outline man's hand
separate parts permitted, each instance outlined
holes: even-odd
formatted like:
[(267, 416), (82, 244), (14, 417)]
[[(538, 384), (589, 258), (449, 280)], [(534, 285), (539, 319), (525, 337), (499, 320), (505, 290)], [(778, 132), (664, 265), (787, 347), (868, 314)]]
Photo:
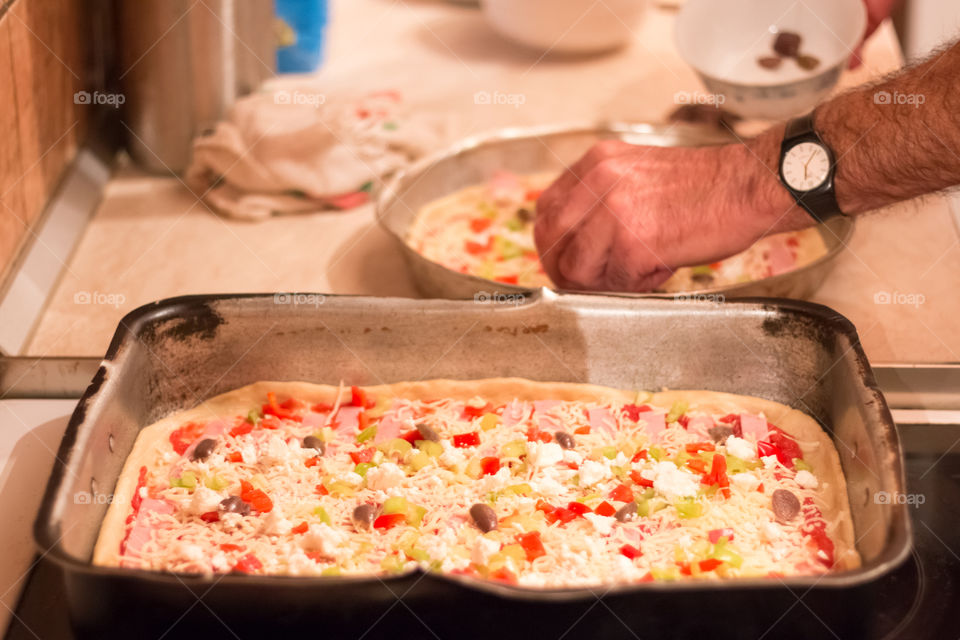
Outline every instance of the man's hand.
[(765, 162), (760, 160), (753, 149), (739, 144), (704, 148), (667, 148), (636, 146), (617, 141), (600, 142), (550, 186), (538, 199), (535, 237), (541, 260), (548, 274), (560, 288), (614, 291), (649, 291), (665, 281), (677, 267), (709, 263), (744, 250), (766, 233), (811, 224), (807, 215), (787, 215), (793, 203)]

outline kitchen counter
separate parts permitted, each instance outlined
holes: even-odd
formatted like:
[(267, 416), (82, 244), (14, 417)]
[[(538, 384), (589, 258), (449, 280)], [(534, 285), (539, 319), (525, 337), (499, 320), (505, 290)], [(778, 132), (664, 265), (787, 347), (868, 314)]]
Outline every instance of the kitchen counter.
[[(129, 310), (156, 299), (189, 293), (299, 291), (405, 296), (416, 295), (397, 247), (375, 224), (371, 205), (348, 212), (289, 216), (256, 223), (225, 220), (209, 212), (176, 178), (149, 176), (121, 161), (96, 213), (66, 269), (27, 348), (29, 355), (102, 355), (120, 318)], [(326, 65), (319, 75), (320, 85), (332, 92), (399, 88), (415, 108), (434, 113), (450, 127), (450, 139), (506, 126), (611, 118), (633, 121), (661, 121), (674, 106), (677, 91), (703, 91), (692, 71), (680, 60), (672, 44), (672, 12), (652, 9), (629, 47), (611, 55), (573, 58), (541, 55), (505, 42), (488, 28), (477, 10), (445, 3), (342, 0), (334, 3)], [(960, 333), (952, 329), (960, 301), (953, 293), (960, 273), (960, 241), (947, 199), (932, 197), (861, 219), (852, 241), (813, 298), (849, 316), (859, 329), (867, 354), (874, 361), (944, 362), (960, 360)], [(842, 86), (851, 86), (896, 69), (902, 62), (891, 26), (885, 25), (866, 46), (864, 67), (844, 74)], [(523, 104), (475, 104), (476, 91), (523, 95)]]

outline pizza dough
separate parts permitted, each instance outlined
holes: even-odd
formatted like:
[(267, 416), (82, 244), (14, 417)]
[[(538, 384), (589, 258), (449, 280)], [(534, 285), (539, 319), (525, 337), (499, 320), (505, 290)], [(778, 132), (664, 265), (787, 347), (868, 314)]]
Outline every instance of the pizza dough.
[(121, 474), (94, 552), (94, 564), (204, 573), (237, 571), (289, 575), (377, 575), (421, 568), (537, 587), (585, 586), (655, 580), (702, 579), (816, 574), (859, 566), (844, 480), (832, 441), (809, 416), (772, 401), (709, 391), (665, 391), (651, 394), (590, 385), (534, 382), (520, 378), (468, 381), (438, 380), (348, 389), (297, 382), (259, 382), (213, 398), (194, 408), (170, 416), (141, 430)]
[[(453, 270), (495, 281), (529, 287), (554, 286), (540, 264), (533, 237), (536, 201), (541, 191), (553, 181), (555, 174), (520, 176), (500, 171), (484, 184), (470, 186), (425, 205), (418, 213), (408, 233), (407, 241), (411, 247), (429, 259)], [(712, 264), (679, 268), (657, 291), (672, 293), (732, 285), (778, 275), (807, 265), (826, 254), (827, 250), (819, 231), (815, 228), (764, 237), (744, 252)]]

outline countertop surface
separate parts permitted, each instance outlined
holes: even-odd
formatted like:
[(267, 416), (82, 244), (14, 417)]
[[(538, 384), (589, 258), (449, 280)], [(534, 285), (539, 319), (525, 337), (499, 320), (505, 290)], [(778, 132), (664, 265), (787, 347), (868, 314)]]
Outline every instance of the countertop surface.
[[(256, 223), (226, 220), (210, 212), (177, 178), (147, 175), (121, 161), (27, 348), (28, 355), (101, 355), (123, 315), (141, 304), (171, 296), (194, 293), (302, 291), (401, 296), (417, 296), (397, 247), (375, 224), (371, 204), (348, 212), (287, 216)], [(413, 107), (436, 114), (449, 125), (451, 139), (508, 126), (596, 120), (661, 121), (676, 106), (675, 93), (703, 91), (693, 71), (680, 60), (672, 41), (673, 13), (663, 9), (651, 9), (628, 47), (610, 55), (573, 58), (539, 54), (506, 42), (487, 27), (478, 10), (446, 3), (343, 0), (334, 3), (326, 65), (318, 75), (319, 85), (338, 92), (398, 88)], [(871, 361), (939, 362), (960, 360), (960, 333), (951, 329), (960, 306), (955, 290), (960, 271), (960, 241), (946, 198), (933, 196), (859, 219), (853, 240), (812, 299), (835, 308), (855, 322)], [(841, 86), (856, 85), (897, 68), (902, 63), (892, 27), (886, 23), (866, 45), (864, 67), (844, 73)], [(476, 91), (523, 95), (522, 104), (475, 104)]]

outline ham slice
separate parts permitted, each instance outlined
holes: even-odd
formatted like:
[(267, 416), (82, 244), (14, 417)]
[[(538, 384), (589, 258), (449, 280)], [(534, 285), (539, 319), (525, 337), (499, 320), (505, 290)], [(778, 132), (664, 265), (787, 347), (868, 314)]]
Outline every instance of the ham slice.
[(505, 406), (501, 417), (504, 427), (511, 427), (524, 420), (529, 409), (525, 402), (512, 401)]
[(692, 418), (691, 418), (687, 426), (687, 431), (706, 441), (712, 440), (708, 430), (714, 426), (714, 422), (712, 418), (708, 416), (697, 416)]
[(505, 203), (518, 201), (522, 201), (524, 194), (524, 189), (518, 178), (515, 174), (505, 171), (496, 171), (489, 180), (486, 186), (487, 195), (493, 200), (498, 203)]
[(599, 431), (612, 434), (616, 431), (617, 425), (616, 419), (609, 409), (602, 407), (595, 407), (588, 410), (588, 419), (590, 426), (593, 431)]
[(228, 428), (228, 422), (221, 420), (213, 420), (205, 425), (201, 435), (195, 440), (191, 444), (184, 452), (182, 458), (189, 460), (192, 456), (194, 450), (200, 441), (209, 438), (217, 438), (227, 432)]
[(666, 427), (665, 414), (661, 413), (644, 412), (640, 417), (639, 423), (644, 423), (644, 428), (652, 443), (659, 443), (661, 440), (661, 436)]
[(771, 275), (777, 275), (792, 270), (797, 262), (793, 250), (780, 238), (769, 238), (768, 253)]
[(746, 413), (740, 413), (740, 423), (744, 439), (754, 442), (765, 440), (768, 434), (768, 427), (765, 419), (755, 415)]
[(339, 432), (344, 432), (351, 433), (356, 431), (359, 426), (359, 415), (363, 408), (352, 406), (341, 406), (332, 421), (332, 426)]
[(562, 402), (557, 400), (544, 400), (542, 401), (534, 401), (534, 413), (538, 418), (538, 425), (540, 429), (550, 431), (558, 429), (560, 426), (556, 418), (546, 415)]
[(150, 522), (150, 515), (154, 513), (158, 514), (167, 515), (174, 513), (175, 507), (170, 501), (146, 497), (142, 500), (132, 527), (124, 542), (122, 552), (126, 555), (138, 555), (144, 544), (150, 540), (151, 533), (154, 527)]
[(310, 412), (305, 415), (301, 423), (305, 427), (315, 430), (319, 429), (325, 425), (326, 419), (328, 414), (324, 413), (320, 413)]
[(402, 425), (402, 422), (396, 416), (391, 413), (386, 413), (380, 420), (377, 426), (377, 432), (373, 442), (378, 443), (399, 437)]

